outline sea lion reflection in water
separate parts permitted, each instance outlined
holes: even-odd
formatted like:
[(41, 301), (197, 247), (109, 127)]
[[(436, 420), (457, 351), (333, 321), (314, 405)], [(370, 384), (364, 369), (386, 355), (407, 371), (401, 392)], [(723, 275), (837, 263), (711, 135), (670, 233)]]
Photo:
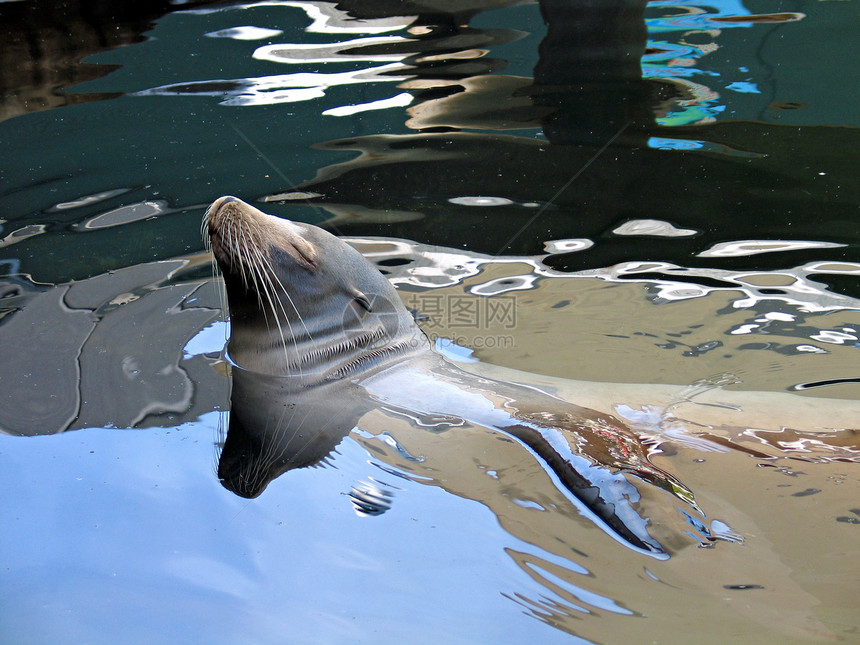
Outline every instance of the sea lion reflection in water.
[[(669, 557), (664, 547), (649, 531), (649, 521), (636, 512), (641, 493), (631, 481), (645, 482), (682, 501), (684, 522), (690, 522), (707, 538), (711, 537), (691, 493), (678, 479), (651, 464), (641, 440), (616, 418), (568, 403), (536, 388), (488, 379), (463, 371), (432, 350), (427, 339), (387, 279), (355, 249), (323, 229), (270, 216), (229, 195), (214, 202), (205, 214), (204, 229), (225, 282), (231, 321), (228, 355), (234, 366), (229, 427), (217, 470), (224, 486), (245, 497), (257, 497), (272, 479), (289, 469), (319, 463), (371, 410), (414, 420), (413, 426), (476, 433), (519, 443), (524, 457), (537, 460), (567, 499), (583, 514), (615, 539), (636, 550), (660, 558)], [(442, 453), (434, 465), (444, 469), (449, 459)]]

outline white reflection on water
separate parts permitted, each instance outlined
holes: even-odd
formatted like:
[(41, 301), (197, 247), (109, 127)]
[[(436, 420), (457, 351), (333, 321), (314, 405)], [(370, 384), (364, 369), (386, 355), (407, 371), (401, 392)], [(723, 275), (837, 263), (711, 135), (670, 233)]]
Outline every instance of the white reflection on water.
[(415, 16), (398, 16), (369, 19), (360, 19), (350, 16), (347, 12), (337, 9), (335, 5), (327, 2), (292, 2), (265, 1), (208, 8), (189, 9), (187, 13), (205, 14), (209, 13), (238, 11), (261, 7), (282, 7), (297, 8), (303, 10), (312, 22), (305, 30), (310, 33), (344, 34), (351, 33), (381, 33), (402, 29), (413, 22)]
[[(388, 54), (362, 53), (362, 49), (407, 43), (411, 40), (400, 36), (372, 36), (326, 43), (278, 43), (260, 47), (250, 56), (254, 59), (283, 64), (318, 65), (334, 63), (379, 62), (388, 64), (343, 72), (327, 73), (312, 71), (257, 77), (200, 80), (169, 84), (141, 91), (136, 95), (190, 95), (223, 97), (219, 104), (227, 106), (256, 106), (298, 102), (322, 98), (330, 87), (367, 83), (400, 82), (410, 77), (400, 74), (413, 68), (400, 62), (413, 53), (408, 51)], [(284, 2), (261, 2), (228, 7), (196, 9), (188, 13), (208, 13), (258, 7), (302, 8), (313, 22), (305, 28), (306, 32), (338, 35), (348, 33), (374, 34), (403, 29), (413, 21), (414, 17), (394, 17), (374, 19), (356, 19), (326, 3)], [(412, 100), (410, 95), (400, 93), (393, 97), (360, 105), (337, 106), (322, 113), (331, 116), (345, 116), (364, 111), (408, 106)], [(272, 37), (282, 32), (256, 27), (239, 26), (206, 34), (211, 36), (250, 40)]]
[(210, 37), (219, 38), (229, 38), (237, 40), (261, 40), (274, 37), (284, 33), (280, 30), (263, 28), (252, 26), (240, 26), (208, 33), (206, 35)]
[(46, 232), (47, 228), (45, 224), (30, 224), (14, 230), (4, 237), (0, 239), (0, 248), (4, 248), (16, 243), (23, 241), (32, 237)]
[[(810, 313), (858, 308), (857, 299), (827, 290), (827, 286), (815, 280), (816, 274), (860, 275), (860, 264), (849, 262), (815, 262), (771, 272), (753, 271), (736, 271), (712, 268), (687, 268), (665, 262), (629, 261), (606, 267), (573, 272), (560, 272), (547, 267), (542, 260), (550, 256), (496, 256), (421, 244), (401, 238), (343, 238), (372, 261), (379, 263), (392, 259), (407, 260), (395, 266), (384, 265), (388, 276), (395, 285), (429, 288), (457, 285), (480, 274), (486, 266), (508, 264), (530, 267), (530, 273), (520, 276), (507, 276), (508, 291), (524, 289), (523, 285), (536, 286), (541, 278), (563, 278), (592, 277), (611, 282), (640, 282), (653, 288), (651, 299), (655, 304), (703, 297), (718, 291), (739, 293), (732, 304), (735, 309), (750, 308), (763, 301), (780, 301)], [(794, 250), (800, 248), (826, 248), (843, 245), (828, 242), (744, 241), (725, 245), (737, 245), (741, 248), (756, 248), (759, 244), (770, 250)], [(586, 249), (588, 240), (545, 241), (545, 248), (558, 252)], [(495, 296), (506, 291), (498, 288), (498, 279), (470, 286), (470, 292), (478, 294), (487, 286)], [(723, 284), (719, 286), (706, 286), (715, 282)]]
[(500, 206), (511, 205), (515, 202), (507, 198), (491, 196), (464, 196), (460, 197), (455, 197), (448, 200), (450, 203), (469, 206)]
[(516, 276), (514, 277), (508, 277), (491, 280), (471, 288), (470, 293), (483, 296), (492, 296), (499, 295), (513, 291), (534, 289), (537, 276)]
[(253, 54), (253, 58), (277, 63), (298, 64), (309, 62), (319, 63), (353, 61), (384, 62), (390, 62), (402, 60), (404, 54), (372, 54), (356, 51), (357, 48), (406, 43), (411, 40), (398, 36), (380, 36), (382, 37), (359, 38), (331, 43), (282, 43), (260, 47)]
[(858, 340), (858, 336), (855, 329), (846, 327), (839, 330), (822, 330), (817, 334), (812, 335), (811, 338), (823, 342), (840, 345), (845, 344), (855, 344)]
[(584, 238), (571, 238), (573, 239), (553, 240), (549, 240), (544, 243), (544, 251), (549, 254), (573, 252), (587, 249), (593, 247), (594, 243), (592, 240)]
[(636, 236), (685, 237), (696, 235), (698, 231), (690, 229), (677, 228), (670, 223), (665, 221), (652, 219), (636, 219), (628, 221), (614, 229), (613, 233), (617, 235)]
[[(675, 382), (700, 376), (702, 368), (740, 373), (745, 387), (784, 389), (812, 381), (822, 382), (854, 376), (852, 350), (860, 345), (856, 322), (860, 300), (830, 289), (827, 282), (860, 275), (860, 264), (844, 262), (812, 262), (775, 271), (735, 271), (703, 267), (687, 268), (663, 262), (627, 262), (608, 267), (565, 273), (545, 266), (546, 256), (498, 257), (389, 238), (349, 238), (348, 242), (373, 261), (402, 292), (408, 306), (430, 317), (423, 325), (432, 338), (443, 337), (475, 350), (475, 359), (512, 366), (544, 351), (558, 360), (553, 375), (589, 374), (585, 380), (613, 380), (612, 361), (603, 365), (601, 356), (623, 356), (637, 367), (625, 371), (627, 377), (645, 381), (654, 378)], [(509, 304), (517, 314), (514, 331), (489, 320), (481, 307), (483, 302)], [(655, 378), (648, 368), (665, 353), (675, 353), (684, 362)], [(473, 329), (465, 329), (452, 309), (468, 300), (477, 313)], [(566, 334), (587, 353), (580, 359), (575, 351), (566, 356)], [(520, 369), (540, 371), (546, 367), (539, 362)], [(610, 306), (608, 294), (615, 293), (615, 304)], [(579, 359), (578, 368), (564, 367)], [(824, 362), (811, 356), (832, 356)], [(539, 336), (546, 343), (532, 343)]]
[(143, 220), (161, 215), (168, 211), (167, 203), (162, 200), (154, 200), (134, 203), (111, 210), (74, 225), (74, 230), (83, 231), (106, 228)]
[(129, 188), (120, 188), (100, 192), (79, 197), (76, 199), (56, 204), (47, 210), (47, 212), (63, 211), (87, 206), (104, 201), (123, 194), (129, 191)]
[(323, 115), (341, 117), (348, 116), (367, 111), (387, 109), (394, 107), (404, 107), (409, 105), (413, 100), (413, 95), (404, 92), (396, 95), (390, 98), (361, 104), (349, 105), (328, 109), (322, 112)]
[(744, 240), (742, 241), (723, 242), (716, 244), (709, 249), (698, 254), (698, 257), (733, 257), (748, 256), (766, 253), (807, 249), (844, 247), (844, 244), (830, 242), (810, 241), (764, 240)]
[(154, 95), (191, 95), (225, 97), (220, 101), (220, 105), (233, 106), (266, 105), (304, 101), (323, 97), (327, 89), (335, 86), (382, 82), (395, 82), (403, 80), (408, 76), (392, 75), (392, 72), (402, 72), (409, 68), (399, 63), (358, 70), (336, 73), (319, 73), (307, 72), (251, 78), (210, 80), (166, 85), (139, 92), (139, 96)]

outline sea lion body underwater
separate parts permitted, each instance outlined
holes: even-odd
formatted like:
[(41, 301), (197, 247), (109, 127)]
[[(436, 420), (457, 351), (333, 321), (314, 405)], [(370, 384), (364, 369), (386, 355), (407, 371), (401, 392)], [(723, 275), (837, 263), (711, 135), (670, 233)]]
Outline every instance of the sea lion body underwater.
[[(249, 498), (258, 495), (269, 481), (287, 469), (320, 462), (367, 411), (378, 408), (418, 420), (431, 419), (448, 427), (473, 426), (504, 434), (520, 443), (556, 481), (556, 485), (579, 510), (615, 539), (635, 550), (657, 557), (668, 557), (662, 545), (648, 533), (648, 521), (634, 510), (640, 493), (624, 473), (657, 487), (686, 502), (684, 513), (707, 539), (711, 534), (697, 518), (704, 519), (691, 493), (678, 479), (651, 464), (642, 441), (617, 418), (568, 403), (539, 389), (480, 377), (460, 369), (435, 352), (392, 286), (379, 270), (345, 242), (317, 227), (270, 216), (232, 196), (218, 198), (207, 211), (203, 224), (226, 286), (231, 322), (228, 356), (234, 367), (230, 425), (218, 471), (224, 485)], [(314, 435), (317, 446), (308, 446), (309, 435)]]

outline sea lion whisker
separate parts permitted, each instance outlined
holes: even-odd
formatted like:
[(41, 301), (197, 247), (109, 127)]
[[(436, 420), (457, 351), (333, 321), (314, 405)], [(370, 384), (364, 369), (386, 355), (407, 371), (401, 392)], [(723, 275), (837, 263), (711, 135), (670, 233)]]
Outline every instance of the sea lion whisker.
[[(258, 265), (257, 258), (252, 258), (248, 250), (245, 251), (244, 263), (248, 265), (248, 269), (258, 301), (260, 308), (263, 312), (265, 318), (267, 329), (269, 326), (269, 318), (265, 308), (262, 295), (262, 291), (266, 291), (266, 295), (269, 296), (265, 282), (265, 275)], [(277, 320), (277, 313), (273, 312), (276, 322)], [(241, 235), (245, 236), (245, 231), (243, 230)], [(247, 244), (243, 248), (248, 249)]]
[(241, 472), (241, 479), (247, 491), (256, 487), (256, 482), (265, 477), (266, 467), (274, 461), (271, 456), (274, 452), (274, 447), (277, 442), (277, 434), (283, 426), (277, 424), (272, 427), (272, 418), (266, 417), (264, 424), (264, 429), (257, 447), (257, 458), (250, 463), (248, 468)]
[(210, 250), (211, 246), (211, 238), (206, 234), (210, 226), (212, 206), (211, 203), (206, 209), (200, 225), (200, 234), (206, 250)]
[(348, 377), (364, 364), (368, 362), (377, 362), (403, 352), (409, 348), (409, 342), (404, 341), (399, 343), (370, 351), (357, 357), (326, 376), (326, 380), (339, 380)]
[(280, 423), (276, 423), (272, 431), (269, 427), (271, 420), (267, 418), (266, 423), (266, 429), (263, 435), (259, 448), (259, 458), (246, 473), (249, 482), (255, 482), (263, 476), (268, 465), (273, 463), (278, 457), (283, 455), (283, 451), (280, 451), (280, 455), (276, 455), (277, 445), (277, 433), (284, 427)]
[[(313, 335), (304, 320), (288, 291), (274, 270), (268, 258), (265, 258), (266, 266), (270, 270), (268, 274), (270, 280), (277, 284), (280, 289), (286, 296), (295, 313), (302, 325), (309, 339), (313, 342), (315, 342)], [(286, 315), (285, 310), (284, 313)]]
[(251, 281), (247, 274), (250, 274), (253, 278), (253, 271), (247, 253), (247, 248), (246, 231), (245, 227), (240, 226), (236, 226), (235, 231), (237, 248), (239, 251), (238, 256), (240, 261), (240, 265), (244, 286), (246, 290), (250, 290)]
[(252, 234), (248, 227), (243, 223), (231, 220), (227, 229), (231, 254), (234, 264), (238, 264), (243, 286), (247, 292), (251, 290), (257, 295), (258, 303), (265, 317), (268, 327), (268, 316), (263, 304), (258, 277), (261, 273), (249, 251), (251, 247), (250, 241)]
[(227, 255), (231, 269), (237, 269), (244, 288), (247, 289), (247, 280), (245, 274), (244, 266), (241, 260), (241, 254), (240, 247), (237, 242), (236, 237), (235, 225), (232, 220), (228, 220), (225, 224), (223, 231), (223, 240), (226, 244), (226, 249)]
[(254, 268), (248, 250), (248, 231), (246, 226), (242, 225), (236, 225), (236, 234), (239, 253), (239, 257), (246, 290), (250, 289), (253, 281), (254, 283)]
[[(295, 306), (280, 281), (275, 274), (270, 262), (260, 249), (255, 247), (258, 261), (258, 267), (264, 292), (275, 319), (285, 359), (285, 366), (288, 371), (290, 363), (287, 348), (287, 343), (280, 317), (276, 308), (275, 301), (287, 325), (290, 337), (298, 355), (299, 351), (298, 342), (288, 315), (281, 299), (272, 293), (275, 289), (273, 278), (278, 281), (282, 292), (288, 297), (295, 310)], [(299, 364), (299, 377), (303, 377), (303, 371)], [(297, 310), (300, 320), (305, 324)]]
[[(311, 333), (303, 317), (299, 311), (288, 291), (281, 281), (271, 264), (269, 258), (259, 253), (260, 262), (268, 271), (260, 271), (267, 282), (268, 288), (276, 291), (276, 284), (287, 299), (315, 349), (317, 345), (317, 341)], [(297, 339), (283, 303), (280, 298), (275, 298), (277, 301), (284, 319), (287, 323), (292, 341), (295, 348), (297, 356), (301, 354), (299, 350)], [(289, 364), (286, 348), (286, 340), (283, 335), (279, 319), (276, 315), (278, 319), (279, 330), (284, 348), (286, 363), (288, 367)], [(301, 368), (301, 363), (298, 363), (299, 371), (299, 377), (303, 375)], [(273, 303), (272, 307), (274, 311)]]
[(206, 210), (203, 218), (201, 221), (200, 231), (201, 237), (204, 243), (204, 247), (207, 252), (212, 252), (212, 244), (210, 236), (207, 233), (211, 225), (212, 211), (212, 204)]
[(220, 246), (221, 254), (225, 259), (227, 264), (231, 270), (234, 270), (236, 262), (234, 256), (235, 243), (233, 241), (232, 223), (229, 220), (224, 222), (220, 229)]
[[(288, 452), (291, 442), (300, 434), (297, 432), (292, 432), (277, 452), (274, 450), (276, 442), (274, 432), (271, 440), (272, 448), (269, 452), (268, 457), (268, 463), (272, 463), (279, 459), (283, 458)], [(292, 428), (300, 428), (307, 417), (307, 413), (299, 423), (294, 423), (295, 408), (291, 410), (291, 418), (284, 424), (284, 419), (287, 413), (287, 407), (286, 405), (277, 423), (276, 432), (279, 433)], [(294, 451), (290, 456), (298, 456), (304, 448), (302, 448), (298, 451)]]
[(280, 324), (278, 319), (274, 301), (278, 299), (272, 297), (271, 281), (268, 273), (265, 269), (271, 268), (265, 262), (265, 258), (260, 250), (256, 247), (246, 246), (247, 262), (251, 268), (254, 279), (255, 290), (257, 295), (258, 303), (266, 318), (266, 323), (268, 328), (268, 313), (265, 306), (264, 297), (276, 319), (276, 323)]
[[(270, 440), (261, 442), (260, 459), (255, 473), (261, 480), (265, 474), (267, 466), (275, 463), (280, 460), (285, 459), (285, 455), (293, 461), (313, 443), (309, 440), (298, 451), (290, 451), (290, 446), (293, 440), (302, 436), (297, 432), (289, 432), (287, 441), (283, 442), (279, 435), (285, 434), (292, 429), (301, 428), (311, 411), (307, 411), (305, 415), (299, 422), (295, 424), (296, 407), (285, 405), (275, 426), (275, 430), (264, 434)], [(267, 417), (266, 423), (267, 429), (270, 422)], [(286, 419), (288, 412), (290, 416)], [(280, 445), (280, 449), (276, 448)]]
[[(285, 314), (283, 305), (278, 297), (273, 292), (271, 281), (264, 271), (259, 270), (261, 289), (257, 292), (261, 308), (264, 313), (267, 328), (269, 328), (269, 319), (266, 306), (264, 306), (263, 297), (268, 304), (268, 308), (271, 312), (280, 338), (280, 345), (284, 352), (285, 360), (287, 360), (287, 340), (284, 334), (283, 326), (277, 309), (281, 309), (281, 313)], [(292, 331), (292, 326), (288, 317), (284, 315), (284, 318), (290, 333), (289, 334), (293, 340), (293, 344), (297, 347), (295, 339)]]
[[(253, 290), (257, 295), (259, 301), (259, 291), (256, 274), (251, 257), (248, 252), (247, 229), (243, 226), (237, 228), (237, 241), (241, 243), (237, 245), (237, 254), (246, 290), (250, 290), (253, 282)], [(246, 278), (246, 270), (250, 277)]]
[(203, 218), (201, 222), (201, 234), (206, 252), (211, 256), (210, 263), (212, 274), (213, 282), (218, 284), (216, 289), (218, 297), (220, 309), (226, 316), (228, 313), (228, 307), (226, 297), (226, 287), (223, 281), (217, 281), (218, 276), (221, 272), (220, 267), (214, 254), (212, 239), (207, 233), (211, 225), (212, 209), (211, 204), (206, 210)]
[[(260, 280), (265, 277), (265, 272), (259, 266), (260, 262), (251, 255), (252, 248), (256, 253), (258, 246), (255, 239), (258, 235), (252, 230), (247, 222), (232, 217), (222, 219), (221, 234), (230, 266), (234, 271), (238, 268), (238, 274), (244, 289), (255, 293), (267, 327), (269, 327), (269, 315), (267, 309), (264, 305), (264, 295), (268, 301), (270, 306), (274, 309), (274, 305), (270, 294), (266, 292), (266, 285)], [(277, 312), (273, 312), (277, 323)]]

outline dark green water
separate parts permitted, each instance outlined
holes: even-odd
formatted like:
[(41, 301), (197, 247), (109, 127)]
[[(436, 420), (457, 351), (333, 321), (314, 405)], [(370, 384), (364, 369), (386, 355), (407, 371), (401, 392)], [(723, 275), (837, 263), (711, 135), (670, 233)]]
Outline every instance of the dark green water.
[[(631, 642), (635, 633), (660, 642), (721, 642), (728, 621), (746, 643), (857, 637), (858, 446), (843, 434), (766, 445), (774, 462), (732, 451), (718, 459), (682, 443), (674, 463), (729, 525), (752, 535), (743, 546), (721, 543), (714, 551), (680, 547), (667, 564), (644, 562), (582, 519), (549, 510), (553, 487), (524, 462), (522, 488), (493, 491), (510, 506), (465, 491), (456, 477), (428, 469), (427, 479), (405, 477), (401, 443), (413, 435), (370, 422), (343, 441), (327, 467), (289, 472), (250, 503), (221, 488), (213, 469), (230, 395), (222, 358), (227, 327), (200, 234), (202, 212), (219, 195), (233, 194), (279, 216), (318, 224), (366, 249), (417, 308), (429, 309), (428, 334), (466, 346), (483, 362), (571, 380), (684, 385), (730, 372), (741, 391), (798, 392), (857, 402), (860, 340), (860, 225), (857, 3), (853, 2), (614, 2), (608, 5), (452, 3), (429, 2), (297, 2), (174, 7), (152, 4), (123, 15), (87, 2), (52, 12), (27, 1), (0, 3), (4, 65), (0, 144), (0, 483), (3, 493), (0, 557), (0, 640), (12, 643), (332, 643)], [(346, 495), (358, 482), (380, 481), (396, 503), (378, 518), (355, 515)], [(507, 302), (517, 314), (503, 330), (455, 313), (452, 303)], [(731, 470), (746, 491), (770, 491), (747, 507), (722, 488), (721, 473)], [(785, 518), (807, 515), (810, 529), (792, 543)], [(790, 457), (825, 455), (795, 478)], [(698, 570), (737, 573), (709, 589)], [(809, 489), (817, 506), (797, 508)], [(780, 621), (782, 608), (801, 618)]]

